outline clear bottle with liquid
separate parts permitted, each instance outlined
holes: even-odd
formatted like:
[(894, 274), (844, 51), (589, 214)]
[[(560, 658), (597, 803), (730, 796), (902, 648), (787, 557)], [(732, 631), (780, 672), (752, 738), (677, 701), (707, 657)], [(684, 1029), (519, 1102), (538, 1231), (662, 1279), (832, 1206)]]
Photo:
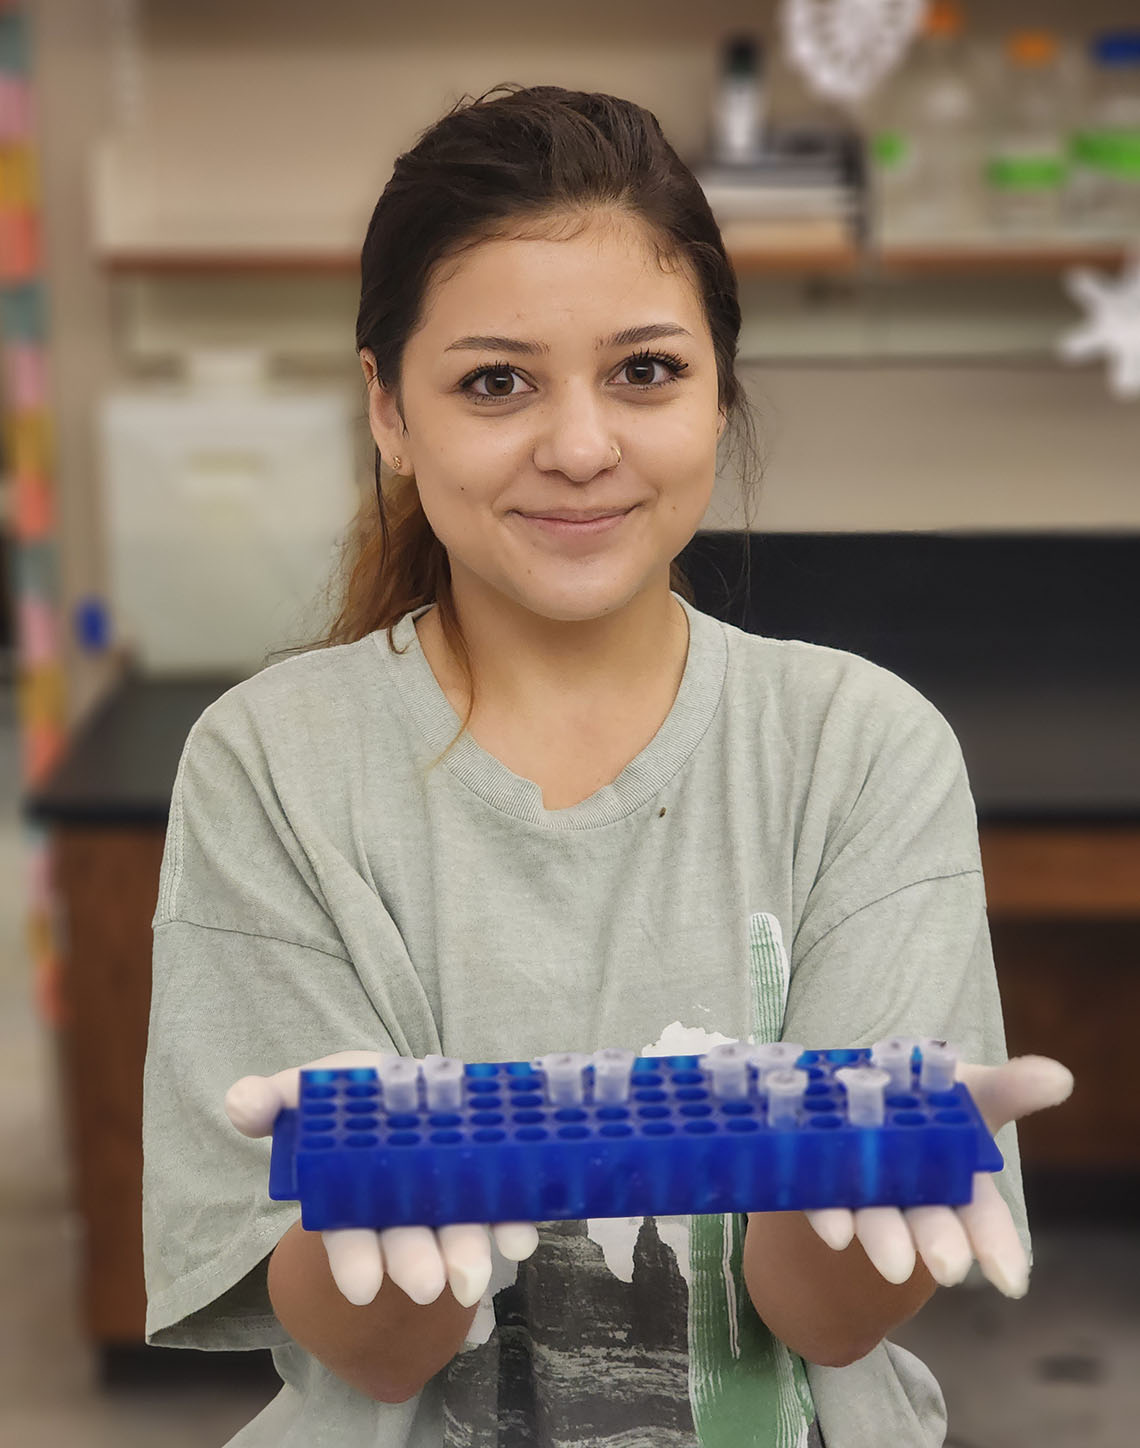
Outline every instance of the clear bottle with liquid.
[(927, 9), (920, 36), (877, 111), (872, 129), (870, 153), (878, 229), (881, 236), (944, 236), (977, 231), (982, 219), (981, 152), (981, 105), (964, 36), (962, 8), (951, 0), (936, 0)]
[(1069, 170), (1069, 110), (1070, 78), (1055, 34), (1042, 30), (1016, 32), (1007, 38), (1004, 50), (1005, 66), (994, 100), (985, 171), (990, 222), (997, 231), (1033, 236), (1048, 236), (1062, 231), (1066, 217), (1066, 192)]
[(1088, 94), (1081, 123), (1073, 136), (1070, 211), (1074, 223), (1079, 229), (1115, 239), (1140, 239), (1140, 30), (1110, 32), (1095, 37), (1089, 48), (1090, 69)]

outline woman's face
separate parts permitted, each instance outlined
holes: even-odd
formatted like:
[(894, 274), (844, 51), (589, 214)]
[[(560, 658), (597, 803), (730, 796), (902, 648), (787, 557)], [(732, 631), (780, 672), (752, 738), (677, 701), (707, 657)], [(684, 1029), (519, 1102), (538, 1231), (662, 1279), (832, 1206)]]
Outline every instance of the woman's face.
[[(456, 603), (497, 595), (549, 620), (585, 620), (616, 612), (642, 591), (668, 588), (670, 562), (697, 531), (715, 481), (716, 445), (726, 420), (718, 411), (714, 350), (698, 296), (687, 278), (661, 271), (633, 223), (623, 218), (596, 222), (573, 240), (487, 240), (439, 273), (428, 293), (425, 322), (410, 338), (403, 356), (404, 433), (393, 396), (377, 383), (369, 389), (371, 431), (386, 462), (399, 455), (401, 472), (414, 473), (424, 513), (449, 556)], [(374, 358), (366, 348), (360, 354), (366, 378), (374, 376)]]

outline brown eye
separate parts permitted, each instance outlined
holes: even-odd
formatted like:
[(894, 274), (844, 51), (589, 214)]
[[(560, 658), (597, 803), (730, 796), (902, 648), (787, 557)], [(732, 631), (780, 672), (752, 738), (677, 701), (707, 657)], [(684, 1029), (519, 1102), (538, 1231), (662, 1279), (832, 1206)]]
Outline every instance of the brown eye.
[[(458, 388), (482, 406), (492, 402), (511, 400), (523, 393), (511, 389), (512, 380), (519, 375), (509, 363), (501, 361), (478, 369), (463, 379)], [(674, 383), (689, 364), (670, 354), (652, 354), (643, 352), (627, 358), (618, 370), (619, 377), (635, 368), (643, 375), (637, 380), (626, 383), (636, 391), (645, 392)], [(656, 381), (651, 380), (656, 365), (667, 368), (671, 375)], [(486, 378), (486, 390), (474, 390), (474, 384)]]

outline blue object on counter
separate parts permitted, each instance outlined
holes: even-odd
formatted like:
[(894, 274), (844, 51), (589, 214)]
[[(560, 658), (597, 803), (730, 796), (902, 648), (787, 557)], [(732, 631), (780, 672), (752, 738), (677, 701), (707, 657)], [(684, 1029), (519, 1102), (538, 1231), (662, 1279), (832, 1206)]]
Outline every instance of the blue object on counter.
[(101, 651), (108, 647), (110, 631), (109, 615), (103, 600), (93, 596), (80, 600), (76, 605), (74, 611), (74, 627), (77, 640), (83, 649), (90, 652)]
[(1092, 57), (1098, 64), (1106, 66), (1129, 65), (1140, 65), (1140, 30), (1127, 30), (1102, 33), (1095, 37), (1091, 46)]
[(529, 1061), (466, 1064), (459, 1103), (454, 1110), (429, 1110), (421, 1093), (418, 1110), (385, 1111), (379, 1074), (371, 1068), (312, 1069), (301, 1072), (299, 1107), (280, 1111), (274, 1130), (269, 1179), (270, 1198), (301, 1201), (303, 1226), (309, 1230), (624, 1216), (673, 1215), (879, 1205), (962, 1204), (972, 1200), (974, 1173), (999, 1171), (1004, 1161), (966, 1087), (958, 1081), (950, 1091), (924, 1091), (913, 1063), (909, 1091), (887, 1093), (882, 1126), (851, 1126), (838, 1068), (870, 1065), (871, 1050), (804, 1051), (795, 1064), (809, 1076), (795, 1126), (770, 1126), (765, 1096), (755, 1079), (742, 1099), (720, 1099), (700, 1056), (644, 1057), (634, 1061), (628, 1098), (623, 1104), (594, 1100), (594, 1067), (585, 1068), (582, 1104), (558, 1107), (544, 1095), (544, 1076)]

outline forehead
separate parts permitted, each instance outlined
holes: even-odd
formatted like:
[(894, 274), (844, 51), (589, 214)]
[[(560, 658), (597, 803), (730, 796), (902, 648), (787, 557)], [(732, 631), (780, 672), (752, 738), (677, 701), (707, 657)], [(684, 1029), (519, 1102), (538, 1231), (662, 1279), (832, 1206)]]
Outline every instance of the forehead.
[(430, 281), (425, 298), (422, 344), (437, 352), (466, 334), (505, 334), (551, 344), (560, 336), (586, 342), (589, 347), (625, 326), (665, 321), (677, 322), (696, 338), (705, 330), (700, 300), (690, 275), (666, 261), (659, 264), (655, 250), (637, 225), (619, 223), (589, 226), (565, 237), (556, 233), (488, 239), (440, 265)]

